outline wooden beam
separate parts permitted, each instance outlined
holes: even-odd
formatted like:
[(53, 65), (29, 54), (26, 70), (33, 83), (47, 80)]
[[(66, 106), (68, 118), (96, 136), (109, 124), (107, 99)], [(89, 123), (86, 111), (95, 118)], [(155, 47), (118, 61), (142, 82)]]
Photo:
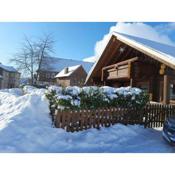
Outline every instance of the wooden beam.
[(118, 50), (121, 46), (121, 43), (119, 42), (114, 45), (116, 46), (112, 46), (115, 48), (112, 48), (111, 54), (109, 54), (107, 58), (109, 59), (105, 59), (103, 63), (105, 63), (105, 65), (108, 65), (113, 58), (115, 54), (116, 54)]
[(169, 104), (170, 98), (170, 87), (169, 76), (165, 74), (164, 76), (163, 87), (163, 103), (165, 104)]
[(107, 66), (102, 68), (103, 70), (115, 67), (125, 64), (129, 64), (130, 63), (138, 60), (138, 57), (135, 57), (121, 62), (119, 62), (115, 64)]
[(129, 77), (128, 77), (130, 80), (131, 76), (131, 62), (129, 62), (128, 67), (128, 73)]

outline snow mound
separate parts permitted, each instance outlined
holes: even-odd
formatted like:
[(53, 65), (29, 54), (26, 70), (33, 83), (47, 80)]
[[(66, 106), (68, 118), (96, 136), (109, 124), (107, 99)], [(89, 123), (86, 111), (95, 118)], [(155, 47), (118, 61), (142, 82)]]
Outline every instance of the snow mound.
[(2, 106), (7, 104), (14, 100), (15, 98), (16, 100), (16, 95), (8, 93), (9, 92), (0, 92), (0, 108), (3, 110)]
[(12, 94), (16, 96), (20, 96), (24, 94), (23, 90), (20, 88), (13, 88), (11, 89), (4, 89), (0, 90), (0, 92), (4, 92)]
[(41, 96), (45, 94), (48, 90), (43, 88), (39, 88), (41, 89), (31, 86), (27, 85), (23, 87), (24, 93), (27, 94), (34, 94), (41, 95)]
[[(40, 96), (35, 94), (27, 94), (23, 96), (11, 98), (13, 96), (9, 94), (8, 95), (11, 100), (9, 101), (0, 106), (0, 151), (3, 152), (28, 152), (33, 151), (37, 152), (38, 146), (36, 147), (34, 146), (35, 144), (40, 145), (42, 141), (43, 133), (47, 132), (47, 129), (51, 129), (52, 128), (51, 124), (51, 120), (49, 114), (49, 110), (48, 103), (44, 96)], [(0, 97), (2, 97), (1, 95), (0, 93)]]

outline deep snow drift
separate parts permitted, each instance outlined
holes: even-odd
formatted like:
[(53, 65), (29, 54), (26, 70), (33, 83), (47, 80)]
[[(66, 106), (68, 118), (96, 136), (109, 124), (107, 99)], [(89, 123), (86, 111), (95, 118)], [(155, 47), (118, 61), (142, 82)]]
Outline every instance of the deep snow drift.
[(175, 148), (168, 145), (162, 138), (161, 131), (152, 129), (145, 129), (140, 126), (126, 126), (119, 124), (113, 126), (108, 128), (101, 128), (100, 130), (94, 129), (90, 129), (85, 131), (74, 133), (68, 133), (61, 129), (53, 128), (50, 117), (49, 112), (48, 102), (44, 95), (45, 89), (38, 89), (30, 87), (26, 87), (23, 91), (19, 89), (7, 90), (0, 91), (0, 152), (175, 152)]

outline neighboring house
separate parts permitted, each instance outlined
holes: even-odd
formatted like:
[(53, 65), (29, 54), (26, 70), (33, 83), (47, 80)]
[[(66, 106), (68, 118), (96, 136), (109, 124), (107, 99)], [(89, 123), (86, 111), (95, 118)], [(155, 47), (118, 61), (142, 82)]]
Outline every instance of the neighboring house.
[(93, 63), (86, 62), (77, 60), (67, 59), (59, 58), (51, 57), (53, 58), (49, 58), (49, 60), (48, 64), (45, 62), (42, 63), (40, 69), (38, 71), (39, 77), (37, 83), (40, 84), (54, 84), (56, 83), (55, 78), (56, 75), (62, 70), (67, 67), (79, 65), (83, 65), (82, 66), (87, 73), (88, 73), (91, 68), (93, 64)]
[(162, 102), (166, 104), (175, 102), (175, 47), (157, 42), (133, 36), (119, 33), (113, 32), (110, 37), (104, 49), (94, 65), (90, 71), (87, 77), (85, 84), (90, 85), (107, 85), (116, 87), (127, 86), (138, 87), (143, 89), (150, 94), (150, 100), (157, 102)]
[(59, 85), (64, 87), (69, 86), (82, 86), (84, 84), (87, 74), (83, 67), (81, 66), (83, 65), (75, 65), (77, 66), (66, 67), (55, 76), (56, 80), (56, 83)]
[(10, 88), (14, 88), (19, 87), (20, 81), (20, 73), (14, 68), (10, 66), (6, 66), (0, 63), (0, 89)]

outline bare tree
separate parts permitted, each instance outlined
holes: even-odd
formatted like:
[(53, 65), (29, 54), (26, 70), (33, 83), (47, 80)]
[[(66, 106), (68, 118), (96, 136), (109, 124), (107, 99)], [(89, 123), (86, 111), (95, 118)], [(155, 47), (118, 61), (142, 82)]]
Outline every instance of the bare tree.
[(30, 40), (25, 36), (23, 43), (22, 41), (22, 46), (18, 53), (15, 54), (15, 55), (10, 61), (15, 63), (17, 67), (17, 69), (22, 71), (28, 75), (30, 75), (31, 79), (31, 84), (35, 83), (34, 82), (34, 75), (35, 65), (36, 67), (35, 62), (36, 64), (35, 59), (35, 44), (34, 42)]
[(44, 37), (39, 39), (39, 40), (36, 44), (37, 51), (36, 54), (36, 60), (38, 65), (38, 69), (36, 73), (36, 77), (37, 81), (39, 77), (39, 72), (41, 68), (42, 65), (45, 65), (45, 67), (49, 67), (49, 65), (51, 61), (50, 55), (53, 53), (54, 53), (53, 47), (55, 42), (53, 39), (52, 35), (48, 34), (46, 35), (44, 35)]
[[(42, 64), (49, 66), (51, 59), (50, 54), (53, 53), (53, 48), (54, 42), (51, 35), (44, 35), (43, 37), (36, 40), (35, 41), (25, 36), (21, 49), (18, 51), (10, 61), (15, 63), (17, 67), (17, 69), (28, 75), (30, 75), (32, 85), (36, 83), (35, 79), (38, 80), (39, 75), (39, 71), (41, 68)], [(35, 76), (36, 74), (36, 78)]]

